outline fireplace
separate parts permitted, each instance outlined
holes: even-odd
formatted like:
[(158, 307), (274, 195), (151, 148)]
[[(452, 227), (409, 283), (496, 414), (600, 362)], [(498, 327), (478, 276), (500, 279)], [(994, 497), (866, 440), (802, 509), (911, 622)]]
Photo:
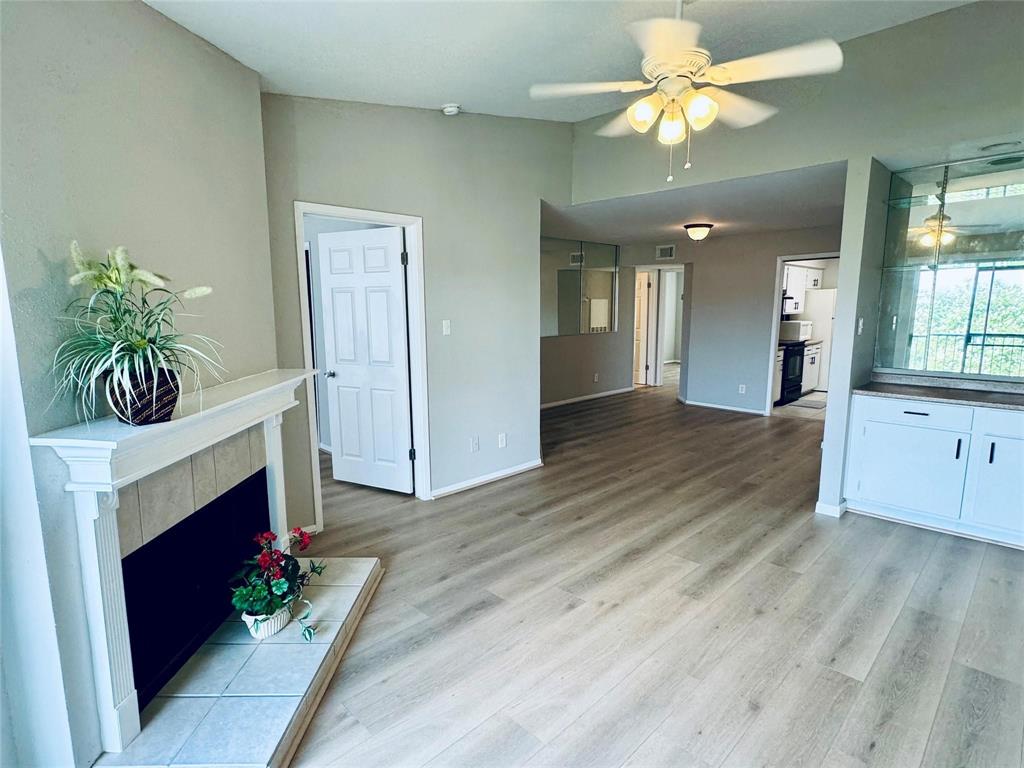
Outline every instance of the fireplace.
[(140, 708), (144, 707), (188, 659), (232, 612), (229, 582), (244, 560), (254, 554), (253, 536), (270, 528), (269, 510), (265, 468), (260, 470), (122, 559), (122, 567), (133, 670)]
[[(184, 396), (173, 419), (165, 423), (133, 427), (109, 417), (31, 437), (35, 450), (54, 450), (68, 468), (65, 489), (73, 498), (94, 685), (93, 692), (103, 750), (120, 753), (140, 733), (140, 701), (152, 696), (211, 631), (230, 611), (226, 581), (253, 549), (252, 535), (270, 529), (283, 539), (287, 534), (281, 425), (283, 412), (299, 404), (294, 393), (315, 371), (276, 369), (209, 388), (201, 395)], [(183, 572), (195, 580), (182, 584)]]

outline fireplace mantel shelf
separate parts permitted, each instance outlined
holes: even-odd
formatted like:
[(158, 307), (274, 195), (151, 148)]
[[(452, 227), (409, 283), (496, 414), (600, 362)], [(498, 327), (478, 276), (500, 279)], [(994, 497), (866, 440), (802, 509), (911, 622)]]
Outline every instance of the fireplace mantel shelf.
[(33, 446), (52, 447), (69, 467), (70, 481), (66, 487), (68, 491), (110, 491), (139, 479), (295, 405), (294, 390), (305, 379), (313, 375), (316, 371), (301, 369), (275, 369), (207, 388), (202, 393), (183, 396), (172, 420), (164, 423), (142, 426), (124, 424), (112, 416), (63, 428), (32, 437), (30, 441)]
[(201, 395), (184, 395), (171, 422), (135, 427), (109, 417), (52, 431), (29, 439), (36, 450), (52, 449), (69, 469), (64, 489), (72, 494), (77, 522), (79, 557), (90, 639), (96, 702), (103, 748), (108, 752), (121, 752), (141, 730), (130, 648), (117, 519), (120, 488), (258, 424), (262, 424), (266, 457), (266, 478), (271, 527), (282, 541), (287, 541), (288, 524), (285, 503), (283, 456), (281, 436), (282, 412), (298, 404), (294, 390), (316, 371), (301, 369), (274, 369), (206, 389)]

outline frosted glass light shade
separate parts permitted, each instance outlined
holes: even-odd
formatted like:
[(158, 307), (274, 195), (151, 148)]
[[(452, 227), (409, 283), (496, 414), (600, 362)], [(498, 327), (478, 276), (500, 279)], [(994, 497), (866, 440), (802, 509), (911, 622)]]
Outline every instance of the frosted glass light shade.
[(700, 131), (712, 124), (716, 118), (719, 110), (719, 105), (708, 96), (692, 88), (682, 95), (682, 106), (687, 120), (693, 130)]
[(709, 234), (714, 225), (710, 223), (691, 223), (683, 226), (689, 238), (694, 241), (700, 241), (708, 237)]
[(639, 133), (644, 134), (654, 125), (662, 111), (665, 99), (659, 91), (636, 101), (628, 108), (626, 114), (630, 126)]
[(659, 124), (658, 141), (663, 144), (670, 145), (681, 143), (686, 139), (686, 122), (682, 110), (677, 102), (672, 101), (665, 108), (664, 114)]

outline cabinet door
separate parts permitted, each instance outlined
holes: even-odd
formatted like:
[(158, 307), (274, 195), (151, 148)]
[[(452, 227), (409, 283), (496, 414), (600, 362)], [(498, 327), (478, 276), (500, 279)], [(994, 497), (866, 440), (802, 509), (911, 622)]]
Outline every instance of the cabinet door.
[(956, 518), (960, 515), (970, 438), (968, 433), (870, 421), (865, 421), (858, 452), (861, 457), (859, 474), (853, 492), (856, 497), (886, 505), (948, 518)]
[(805, 268), (805, 288), (810, 289), (821, 289), (823, 282), (823, 270), (815, 268)]
[(1024, 439), (987, 435), (980, 436), (975, 454), (972, 458), (972, 475), (965, 504), (965, 518), (975, 524), (1019, 531), (1024, 531)]

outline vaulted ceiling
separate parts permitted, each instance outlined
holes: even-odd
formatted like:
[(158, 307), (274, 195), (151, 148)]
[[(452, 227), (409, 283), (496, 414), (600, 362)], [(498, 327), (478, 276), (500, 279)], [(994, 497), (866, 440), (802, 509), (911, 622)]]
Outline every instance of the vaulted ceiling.
[[(675, 14), (675, 2), (482, 1), (440, 2), (330, 2), (246, 0), (212, 2), (146, 0), (151, 6), (261, 74), (263, 91), (432, 109), (454, 101), (470, 112), (574, 122), (614, 110), (628, 102), (629, 96), (614, 94), (553, 101), (532, 102), (527, 95), (529, 85), (540, 82), (635, 79), (639, 74), (640, 56), (623, 27), (633, 20)], [(824, 36), (844, 41), (963, 4), (964, 0), (901, 0), (897, 2), (851, 2), (844, 0), (765, 1), (701, 0), (686, 3), (684, 17), (705, 25), (700, 43), (720, 62)]]

